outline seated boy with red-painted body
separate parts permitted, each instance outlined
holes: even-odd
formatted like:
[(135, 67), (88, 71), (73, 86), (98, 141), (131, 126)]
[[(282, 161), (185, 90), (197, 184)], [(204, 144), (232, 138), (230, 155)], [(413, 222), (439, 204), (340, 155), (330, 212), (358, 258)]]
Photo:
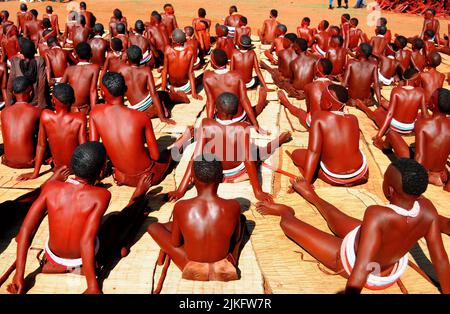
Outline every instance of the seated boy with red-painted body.
[(123, 44), (124, 50), (125, 51), (129, 45), (129, 40), (126, 27), (125, 24), (121, 23), (118, 23), (116, 27), (116, 36), (113, 38), (117, 38), (121, 40)]
[(376, 56), (378, 60), (378, 78), (381, 85), (386, 86), (390, 86), (399, 81), (399, 78), (397, 74), (402, 68), (399, 60), (397, 60), (395, 56), (398, 49), (395, 44), (388, 44), (384, 54)]
[(169, 193), (169, 200), (176, 200), (184, 196), (192, 179), (192, 164), (195, 159), (210, 149), (207, 153), (212, 153), (216, 155), (222, 163), (224, 178), (224, 182), (229, 183), (241, 182), (249, 179), (251, 184), (256, 198), (260, 200), (273, 200), (270, 194), (263, 192), (258, 179), (257, 170), (257, 165), (264, 159), (271, 154), (281, 145), (290, 140), (291, 136), (288, 132), (283, 133), (265, 147), (258, 147), (252, 144), (250, 137), (250, 124), (247, 122), (233, 122), (233, 117), (237, 112), (239, 100), (236, 95), (227, 92), (220, 94), (216, 101), (216, 119), (207, 118), (203, 119), (196, 136), (197, 144), (192, 158), (188, 166), (185, 174), (177, 190)]
[[(239, 279), (237, 268), (240, 252), (246, 228), (246, 219), (241, 213), (240, 203), (233, 199), (224, 199), (217, 195), (218, 188), (223, 179), (222, 163), (211, 155), (203, 155), (193, 162), (193, 179), (198, 195), (192, 199), (178, 201), (174, 206), (172, 222), (163, 223), (155, 222), (148, 227), (147, 231), (161, 248), (158, 264), (162, 265), (167, 258), (171, 259), (182, 272), (182, 277), (189, 280), (208, 281), (229, 281)], [(199, 217), (195, 221), (190, 218)]]
[(247, 24), (248, 22), (246, 17), (242, 16), (240, 19), (240, 21), (239, 26), (236, 27), (234, 39), (234, 44), (235, 46), (239, 44), (241, 36), (246, 36), (251, 37), (252, 30), (251, 29)]
[(50, 86), (60, 83), (68, 66), (69, 66), (68, 59), (66, 52), (60, 47), (57, 41), (56, 37), (50, 37), (47, 42), (49, 49), (45, 55), (46, 71), (47, 81)]
[(445, 232), (446, 223), (450, 227), (450, 221), (439, 215), (433, 203), (422, 195), (427, 190), (428, 180), (426, 170), (416, 161), (404, 158), (396, 161), (389, 166), (384, 174), (383, 191), (389, 201), (387, 205), (372, 205), (366, 209), (362, 221), (349, 216), (330, 203), (320, 197), (309, 184), (300, 178), (292, 179), (289, 191), (299, 193), (307, 201), (314, 205), (326, 221), (334, 236), (296, 218), (294, 209), (286, 205), (263, 202), (257, 203), (257, 211), (264, 215), (281, 216), (280, 226), (286, 235), (326, 267), (347, 279), (345, 293), (360, 293), (363, 288), (374, 290), (384, 290), (397, 283), (408, 267), (408, 252), (424, 237), (443, 293), (450, 294), (450, 268), (447, 254), (444, 247), (441, 232)]
[(201, 68), (205, 62), (204, 57), (204, 55), (200, 47), (200, 44), (198, 40), (195, 36), (195, 32), (193, 27), (191, 26), (187, 26), (184, 28), (184, 32), (186, 36), (186, 40), (185, 45), (187, 47), (191, 47), (194, 53), (194, 65), (192, 69), (197, 70)]
[(127, 87), (125, 95), (130, 104), (128, 108), (145, 113), (149, 119), (159, 118), (161, 122), (172, 124), (176, 123), (168, 117), (167, 100), (163, 102), (164, 96), (162, 92), (157, 92), (151, 68), (141, 63), (142, 57), (142, 50), (137, 46), (133, 45), (126, 50), (127, 58), (127, 62), (121, 65), (118, 71), (124, 78)]
[(326, 54), (325, 58), (331, 61), (333, 66), (331, 75), (338, 77), (339, 80), (344, 73), (347, 62), (347, 49), (343, 48), (344, 42), (342, 36), (339, 35), (331, 37), (329, 49)]
[(436, 91), (437, 89), (442, 88), (445, 80), (445, 75), (437, 70), (442, 61), (441, 55), (437, 52), (432, 52), (427, 58), (428, 63), (429, 65), (429, 69), (420, 73), (418, 78), (417, 85), (423, 88), (425, 92), (426, 101), (427, 105), (431, 105), (431, 100), (432, 96)]
[(310, 28), (310, 24), (311, 22), (309, 17), (304, 17), (302, 20), (301, 24), (297, 29), (297, 37), (305, 39), (308, 43), (308, 47), (312, 46), (314, 42), (314, 36), (317, 32), (317, 29), (313, 28)]
[(104, 32), (104, 26), (98, 23), (93, 26), (94, 37), (90, 39), (88, 43), (91, 46), (92, 54), (91, 62), (98, 65), (102, 68), (105, 62), (106, 58), (106, 54), (110, 46), (109, 41), (103, 38)]
[(272, 64), (277, 65), (279, 60), (278, 54), (283, 50), (289, 47), (290, 45), (290, 41), (284, 37), (287, 32), (287, 27), (283, 24), (278, 24), (276, 28), (276, 36), (277, 36), (272, 43), (270, 48), (269, 49), (264, 51), (264, 55), (268, 58), (271, 63)]
[(361, 43), (367, 43), (369, 42), (369, 38), (367, 36), (361, 29), (357, 28), (358, 24), (359, 26), (359, 20), (356, 18), (351, 18), (350, 21), (349, 37), (348, 44), (348, 48), (350, 51), (354, 51), (357, 47), (358, 48)]
[(108, 72), (103, 76), (100, 91), (105, 100), (105, 104), (94, 107), (90, 115), (89, 124), (89, 140), (94, 141), (101, 139), (104, 144), (113, 165), (113, 177), (118, 185), (136, 186), (143, 176), (150, 175), (152, 184), (159, 184), (164, 178), (173, 162), (171, 149), (181, 151), (184, 144), (192, 138), (192, 129), (188, 128), (184, 134), (172, 144), (172, 149), (167, 148), (160, 151), (158, 145), (151, 122), (146, 113), (126, 107), (124, 103), (124, 97), (127, 88), (124, 77), (120, 73)]
[(317, 79), (306, 85), (304, 89), (305, 97), (306, 111), (301, 108), (294, 105), (290, 102), (283, 91), (279, 90), (278, 94), (280, 102), (284, 107), (288, 109), (290, 113), (298, 118), (301, 125), (308, 129), (311, 124), (311, 118), (315, 112), (322, 110), (321, 101), (323, 95), (325, 95), (326, 90), (332, 83), (329, 77), (330, 77), (333, 67), (332, 63), (327, 59), (320, 59), (316, 66), (316, 71)]
[(395, 59), (399, 61), (402, 71), (403, 72), (410, 67), (412, 57), (412, 53), (410, 49), (405, 49), (407, 46), (407, 41), (406, 37), (402, 36), (397, 36), (394, 43), (396, 44), (398, 49), (395, 54)]
[(194, 31), (195, 36), (199, 43), (201, 51), (203, 55), (208, 55), (211, 51), (211, 41), (210, 34), (211, 20), (206, 19), (206, 10), (203, 8), (198, 8), (198, 17), (193, 19), (192, 24)]
[(136, 20), (134, 30), (131, 31), (129, 35), (129, 46), (134, 45), (138, 46), (142, 51), (143, 56), (140, 65), (147, 65), (151, 67), (155, 66), (155, 56), (159, 56), (158, 55), (155, 48), (151, 45), (149, 39), (144, 35), (145, 31), (145, 23), (141, 20)]
[(278, 15), (278, 11), (274, 9), (271, 9), (269, 19), (266, 19), (263, 23), (262, 29), (258, 29), (258, 35), (262, 44), (264, 45), (268, 45), (272, 44), (274, 40), (277, 36), (276, 31), (277, 31), (277, 27), (280, 23), (277, 19)]
[(226, 52), (229, 61), (230, 59), (231, 61), (231, 56), (234, 49), (233, 38), (228, 37), (228, 29), (225, 25), (221, 25), (217, 24), (215, 28), (216, 32), (216, 43), (215, 48), (217, 49), (221, 49)]
[(330, 33), (328, 29), (330, 23), (326, 20), (322, 20), (319, 24), (317, 33), (314, 36), (314, 42), (315, 42), (312, 46), (312, 51), (318, 55), (320, 57), (325, 57), (327, 51), (328, 51), (330, 39), (332, 35)]
[(366, 157), (360, 148), (360, 136), (358, 120), (355, 115), (344, 113), (345, 104), (348, 100), (348, 93), (346, 89), (339, 85), (334, 84), (327, 87), (321, 101), (322, 110), (316, 111), (312, 118), (307, 149), (297, 149), (288, 154), (303, 176), (308, 184), (312, 184), (316, 176), (327, 183), (337, 186), (353, 186), (366, 183), (368, 179), (369, 173), (368, 162)]
[[(418, 87), (414, 87), (414, 82), (418, 74), (414, 69), (408, 69), (404, 74), (404, 85), (400, 87), (394, 87), (391, 92), (389, 104), (384, 103), (373, 111), (371, 110), (361, 102), (356, 105), (367, 114), (369, 118), (373, 120), (380, 129), (375, 137), (373, 137), (373, 142), (376, 147), (382, 150), (392, 148), (397, 157), (410, 158), (409, 148), (402, 136), (412, 135), (414, 129), (415, 123), (418, 117), (420, 108), (422, 118), (428, 116), (424, 89)], [(385, 134), (387, 139), (382, 139)]]
[(130, 246), (130, 231), (136, 228), (135, 224), (142, 223), (142, 218), (146, 205), (143, 199), (151, 183), (151, 178), (146, 176), (141, 179), (128, 204), (121, 212), (107, 218), (102, 225), (102, 220), (110, 202), (111, 194), (106, 188), (94, 186), (106, 166), (106, 152), (102, 144), (98, 142), (88, 142), (77, 147), (71, 158), (71, 170), (74, 174), (74, 178), (68, 178), (69, 173), (67, 167), (60, 168), (57, 172), (58, 180), (53, 180), (44, 184), (41, 193), (30, 209), (21, 227), (17, 240), (17, 249), (16, 270), (12, 283), (8, 286), (8, 292), (21, 294), (26, 293), (26, 283), (24, 277), (28, 250), (35, 234), (46, 213), (48, 214), (49, 238), (45, 245), (45, 253), (38, 271), (45, 273), (72, 273), (81, 274), (86, 277), (87, 287), (84, 293), (101, 293), (95, 271), (102, 271), (114, 259), (127, 254)]
[(362, 101), (365, 105), (370, 106), (374, 105), (375, 101), (372, 94), (372, 84), (378, 103), (381, 103), (381, 94), (378, 77), (378, 67), (376, 61), (369, 59), (372, 53), (372, 48), (368, 43), (364, 43), (359, 46), (356, 54), (357, 58), (348, 61), (346, 70), (343, 81), (343, 86), (348, 87), (349, 97), (349, 106), (355, 106), (358, 100)]
[(164, 52), (164, 60), (161, 81), (161, 87), (162, 91), (169, 90), (169, 96), (173, 102), (182, 103), (191, 103), (187, 95), (190, 93), (194, 99), (201, 100), (203, 99), (197, 92), (196, 80), (193, 67), (196, 60), (196, 55), (194, 51), (190, 46), (186, 46), (186, 34), (180, 29), (173, 30), (172, 39), (172, 46), (168, 45)]
[(65, 72), (63, 78), (59, 81), (62, 83), (69, 83), (75, 91), (75, 101), (69, 110), (72, 112), (82, 112), (86, 114), (95, 106), (98, 98), (97, 87), (98, 80), (100, 69), (99, 65), (91, 63), (90, 61), (92, 57), (92, 51), (90, 45), (85, 42), (80, 42), (75, 49), (79, 61), (76, 65), (68, 67)]
[(35, 165), (32, 173), (23, 174), (18, 177), (18, 180), (26, 180), (38, 178), (40, 170), (46, 156), (47, 145), (50, 150), (54, 167), (53, 171), (65, 166), (70, 168), (70, 160), (75, 149), (81, 144), (86, 143), (86, 137), (87, 123), (85, 114), (81, 112), (73, 113), (69, 111), (71, 106), (75, 100), (74, 91), (70, 85), (62, 83), (55, 86), (52, 96), (52, 103), (56, 112), (48, 109), (44, 109), (40, 117), (39, 131), (37, 144)]
[(238, 72), (227, 69), (228, 60), (225, 51), (218, 49), (214, 49), (211, 55), (211, 63), (214, 69), (213, 71), (207, 70), (204, 72), (203, 83), (207, 99), (206, 102), (206, 112), (208, 118), (214, 118), (216, 114), (215, 102), (218, 96), (226, 91), (239, 97), (239, 105), (237, 113), (233, 120), (236, 122), (249, 121), (255, 128), (258, 133), (266, 133), (266, 131), (260, 127), (256, 118), (263, 110), (267, 104), (266, 99), (267, 94), (265, 89), (260, 89), (258, 102), (255, 107), (253, 107), (247, 95), (247, 91), (242, 77)]
[(13, 98), (15, 99), (14, 104), (3, 109), (1, 115), (1, 124), (4, 147), (4, 154), (2, 157), (2, 163), (7, 166), (13, 168), (30, 168), (34, 167), (36, 154), (36, 145), (39, 126), (39, 120), (42, 110), (30, 104), (32, 89), (32, 85), (29, 80), (22, 76), (15, 78), (12, 85)]
[[(256, 54), (253, 48), (252, 42), (250, 37), (246, 35), (241, 35), (238, 43), (236, 47), (240, 49), (234, 49), (231, 59), (230, 70), (239, 72), (244, 80), (247, 89), (252, 89), (256, 88), (260, 83), (264, 89), (268, 90), (268, 88), (260, 69), (258, 59)], [(253, 70), (256, 74), (256, 77), (253, 76)]]
[(429, 177), (429, 183), (438, 186), (443, 186), (446, 191), (450, 192), (449, 175), (447, 168), (447, 162), (450, 151), (450, 91), (446, 89), (441, 88), (434, 93), (432, 99), (433, 106), (430, 108), (433, 113), (432, 117), (423, 118), (418, 120), (415, 125), (415, 155), (414, 159), (423, 165), (427, 169)]
[(127, 59), (126, 53), (124, 53), (124, 49), (123, 44), (121, 40), (117, 38), (112, 38), (110, 42), (111, 50), (107, 51), (106, 58), (102, 71), (102, 77), (107, 71), (116, 72), (123, 66)]
[(424, 45), (424, 41), (420, 38), (416, 38), (413, 42), (412, 44), (411, 61), (412, 67), (413, 65), (415, 69), (420, 72), (424, 71), (425, 68), (427, 64), (427, 61), (425, 56), (423, 52)]

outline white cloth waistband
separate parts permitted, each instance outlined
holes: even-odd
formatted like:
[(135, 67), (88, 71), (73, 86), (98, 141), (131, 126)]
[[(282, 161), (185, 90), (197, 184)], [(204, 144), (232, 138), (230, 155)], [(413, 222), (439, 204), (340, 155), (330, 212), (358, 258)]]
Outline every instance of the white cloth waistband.
[(361, 174), (367, 168), (368, 162), (367, 164), (367, 159), (364, 153), (360, 150), (363, 160), (363, 162), (361, 166), (358, 170), (353, 173), (347, 174), (336, 174), (327, 169), (327, 168), (323, 162), (321, 160), (320, 163), (321, 169), (328, 175), (331, 177), (338, 179), (349, 179), (357, 176)]
[(321, 54), (323, 56), (327, 55), (326, 54), (326, 52), (321, 49), (317, 43), (315, 46), (315, 48), (319, 54)]
[[(49, 247), (49, 239), (47, 239), (45, 246), (45, 251), (54, 262), (58, 264), (69, 268), (73, 268), (82, 266), (83, 262), (82, 263), (82, 258), (72, 259), (68, 259), (59, 257), (54, 254)], [(95, 244), (95, 253), (96, 255), (98, 251), (100, 246), (100, 242), (98, 238), (99, 237), (96, 237)]]
[(244, 121), (247, 117), (247, 115), (245, 111), (244, 111), (240, 117), (234, 118), (230, 120), (223, 120), (219, 119), (216, 115), (215, 120), (222, 125), (231, 125), (231, 124)]
[[(405, 271), (408, 265), (408, 252), (397, 262), (394, 268), (389, 276), (379, 276), (372, 273), (368, 276), (366, 283), (366, 287), (370, 289), (371, 287), (376, 288), (388, 287), (397, 281)], [(342, 243), (341, 248), (341, 257), (342, 263), (347, 274), (350, 275), (352, 271), (356, 261), (356, 256), (354, 248), (355, 244), (356, 236), (360, 228), (360, 225), (353, 230), (347, 234)]]
[(245, 166), (244, 161), (237, 166), (237, 167), (231, 169), (225, 170), (223, 170), (223, 174), (226, 178), (227, 177), (233, 176), (238, 174), (244, 170), (245, 170)]
[(141, 58), (140, 64), (143, 64), (147, 62), (152, 58), (152, 54), (151, 51), (147, 50), (143, 55), (142, 60)]
[(195, 66), (199, 65), (201, 61), (199, 57), (197, 57), (195, 64), (194, 62), (194, 66)]
[(389, 86), (393, 83), (394, 79), (395, 78), (389, 78), (391, 79), (386, 78), (380, 71), (378, 68), (378, 75), (379, 79), (384, 85)]
[[(177, 87), (173, 86), (175, 92), (181, 92), (179, 91), (183, 92), (188, 93), (191, 91), (190, 81), (189, 80), (186, 84), (180, 87)], [(167, 87), (170, 88), (171, 86), (169, 82), (167, 82)]]
[(137, 104), (128, 106), (128, 108), (140, 111), (143, 111), (149, 107), (153, 102), (151, 96), (151, 94), (148, 94), (146, 98), (145, 98)]
[(255, 83), (256, 85), (256, 81), (255, 77), (251, 77), (253, 78), (247, 83), (246, 84), (246, 88), (250, 88), (254, 87)]
[(403, 123), (393, 118), (392, 117), (390, 125), (394, 128), (393, 129), (400, 132), (401, 133), (409, 133), (413, 131), (415, 127), (415, 122), (409, 123)]

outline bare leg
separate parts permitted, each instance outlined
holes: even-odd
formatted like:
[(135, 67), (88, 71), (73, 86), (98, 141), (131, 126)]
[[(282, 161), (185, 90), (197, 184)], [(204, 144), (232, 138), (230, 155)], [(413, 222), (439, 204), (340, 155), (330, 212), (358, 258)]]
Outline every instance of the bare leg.
[(155, 222), (148, 227), (147, 231), (159, 246), (164, 253), (168, 254), (181, 271), (189, 261), (183, 247), (179, 247), (177, 248), (172, 245), (172, 241), (171, 239), (172, 235), (171, 230), (171, 222), (164, 224)]
[(194, 130), (194, 126), (189, 126), (185, 131), (174, 143), (172, 149), (167, 149), (161, 151), (159, 160), (155, 162), (154, 167), (150, 170), (153, 174), (152, 185), (159, 184), (164, 178), (167, 172), (173, 161), (172, 154), (171, 150), (174, 149), (181, 153), (186, 143), (192, 139)]
[(326, 233), (298, 219), (294, 215), (295, 213), (293, 209), (284, 205), (264, 202), (259, 202), (256, 209), (263, 215), (270, 215), (281, 216), (280, 226), (287, 237), (291, 239), (304, 249), (316, 259), (330, 269), (334, 271), (339, 271), (343, 268), (339, 257), (342, 240), (336, 237)]
[(259, 88), (259, 95), (258, 102), (254, 108), (254, 112), (256, 117), (260, 115), (260, 114), (268, 104), (267, 99), (267, 91), (263, 88)]
[(175, 91), (173, 86), (171, 86), (169, 90), (169, 95), (170, 99), (173, 104), (188, 103), (190, 103), (190, 100), (185, 92), (179, 91)]
[(385, 142), (391, 146), (395, 154), (398, 158), (410, 158), (410, 153), (409, 148), (407, 144), (400, 134), (397, 134), (399, 133), (392, 131), (387, 132), (387, 133)]
[(361, 225), (361, 221), (348, 215), (344, 213), (332, 204), (319, 197), (316, 193), (304, 179), (300, 178), (292, 179), (291, 178), (291, 182), (293, 190), (300, 194), (306, 200), (315, 206), (319, 211), (323, 217), (327, 222), (330, 229), (335, 235), (343, 239), (346, 235), (357, 227)]
[(307, 124), (306, 123), (307, 116), (307, 112), (300, 108), (298, 108), (291, 103), (288, 99), (283, 91), (279, 90), (278, 95), (280, 102), (284, 107), (288, 109), (290, 113), (298, 118), (301, 125), (307, 129), (309, 128)]
[[(306, 161), (307, 149), (295, 149), (292, 153), (285, 151), (292, 160), (294, 164), (299, 170), (303, 177), (305, 174), (305, 165)], [(320, 167), (316, 170), (314, 178), (318, 178), (327, 183), (333, 186), (354, 186), (366, 183), (369, 175), (369, 171), (360, 179), (347, 184), (339, 184), (335, 182), (330, 180), (324, 173)]]

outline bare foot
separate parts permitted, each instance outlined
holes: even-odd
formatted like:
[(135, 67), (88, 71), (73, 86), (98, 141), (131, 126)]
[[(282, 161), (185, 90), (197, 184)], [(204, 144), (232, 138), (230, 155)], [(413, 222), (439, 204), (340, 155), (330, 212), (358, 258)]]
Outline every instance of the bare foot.
[(263, 202), (259, 202), (256, 204), (256, 208), (259, 213), (263, 215), (284, 216), (292, 215), (293, 216), (295, 215), (295, 211), (290, 207), (282, 204), (272, 203), (264, 201)]
[(295, 191), (301, 195), (308, 201), (310, 201), (312, 197), (313, 197), (315, 193), (312, 185), (308, 183), (307, 183), (305, 179), (301, 177), (298, 177), (294, 179), (290, 179), (291, 186), (290, 188), (294, 191)]

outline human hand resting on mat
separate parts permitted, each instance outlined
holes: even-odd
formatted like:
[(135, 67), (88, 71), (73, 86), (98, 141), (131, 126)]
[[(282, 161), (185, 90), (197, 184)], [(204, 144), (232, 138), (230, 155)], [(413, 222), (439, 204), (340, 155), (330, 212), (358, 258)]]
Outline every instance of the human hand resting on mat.
[(14, 294), (25, 294), (25, 281), (23, 276), (17, 275), (17, 273), (16, 273), (13, 278), (13, 279), (12, 283), (8, 285), (7, 290), (9, 293)]

